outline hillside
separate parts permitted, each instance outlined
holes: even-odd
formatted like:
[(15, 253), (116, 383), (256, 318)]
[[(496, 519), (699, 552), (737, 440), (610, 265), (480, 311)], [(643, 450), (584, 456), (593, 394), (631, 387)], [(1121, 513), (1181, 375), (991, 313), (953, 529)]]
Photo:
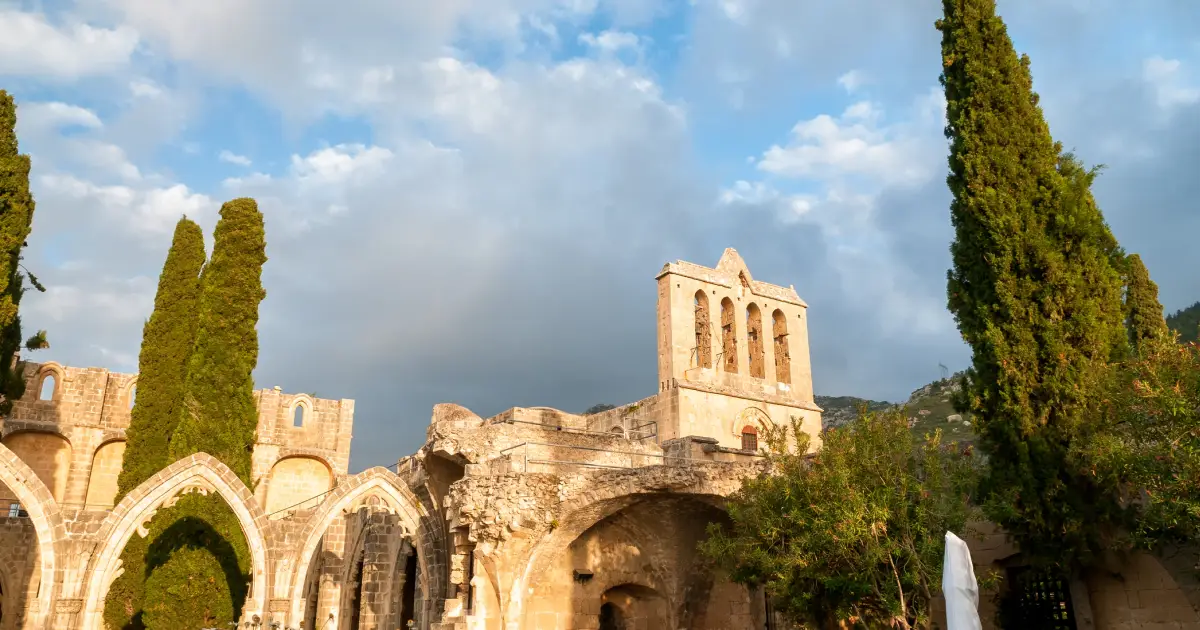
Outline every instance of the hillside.
[(1166, 317), (1167, 325), (1180, 334), (1182, 342), (1197, 342), (1200, 335), (1200, 301), (1188, 307), (1180, 310), (1173, 314)]
[(954, 411), (950, 395), (959, 390), (958, 374), (948, 378), (933, 382), (914, 391), (905, 403), (891, 403), (864, 399), (851, 396), (815, 396), (816, 403), (824, 409), (823, 423), (826, 428), (841, 426), (857, 417), (859, 406), (865, 403), (870, 411), (883, 411), (898, 407), (904, 407), (909, 418), (911, 429), (915, 437), (922, 437), (940, 427), (947, 441), (971, 442), (975, 437), (969, 421)]

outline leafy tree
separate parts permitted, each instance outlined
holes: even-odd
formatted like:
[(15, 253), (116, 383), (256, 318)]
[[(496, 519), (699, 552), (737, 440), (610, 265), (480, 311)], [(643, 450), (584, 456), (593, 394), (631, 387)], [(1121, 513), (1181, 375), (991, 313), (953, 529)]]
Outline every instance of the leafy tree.
[(24, 366), (16, 358), (22, 346), (31, 351), (48, 347), (44, 331), (40, 331), (22, 344), (21, 320), (18, 313), (20, 301), (25, 292), (24, 282), (27, 278), (36, 291), (46, 290), (31, 273), (24, 272), (21, 263), (23, 250), (30, 232), (35, 205), (29, 186), (30, 156), (20, 154), (16, 132), (16, 103), (8, 91), (0, 90), (0, 415), (7, 415), (11, 410), (13, 402), (21, 397), (25, 391)]
[(1127, 258), (1125, 307), (1126, 311), (1126, 324), (1132, 346), (1139, 351), (1146, 341), (1167, 335), (1168, 330), (1161, 304), (1158, 299), (1158, 288), (1151, 278), (1139, 255), (1133, 254)]
[(123, 465), (118, 478), (118, 500), (135, 487), (169, 464), (168, 445), (182, 411), (183, 391), (187, 366), (195, 342), (200, 285), (199, 276), (205, 261), (203, 233), (196, 223), (183, 216), (177, 224), (172, 243), (160, 276), (152, 314), (144, 325), (137, 385), (138, 394), (132, 411)]
[(604, 403), (599, 403), (594, 405), (593, 405), (583, 412), (583, 415), (591, 415), (603, 412), (608, 410), (615, 409), (615, 406), (610, 404)]
[(860, 418), (844, 427), (824, 431), (822, 448), (813, 456), (806, 455), (809, 439), (796, 424), (765, 432), (770, 473), (746, 481), (727, 506), (732, 525), (712, 527), (700, 550), (737, 583), (764, 587), (776, 610), (795, 623), (820, 628), (837, 628), (841, 623), (871, 627), (930, 628), (932, 599), (940, 593), (945, 531), (963, 532), (973, 511), (969, 493), (976, 481), (977, 461), (970, 451), (942, 444), (940, 432), (919, 444), (913, 444), (904, 414), (895, 410), (879, 414), (860, 408)]
[(1134, 533), (1136, 542), (1149, 548), (1200, 539), (1200, 359), (1200, 346), (1193, 343), (1180, 346), (1173, 335), (1160, 335), (1145, 339), (1138, 355), (1114, 370), (1099, 417), (1104, 426), (1076, 446), (1082, 460), (1099, 476), (1121, 489), (1121, 498), (1139, 512)]
[(1179, 334), (1180, 341), (1185, 343), (1200, 341), (1200, 301), (1180, 310), (1166, 318), (1168, 327)]
[(975, 416), (980, 448), (990, 463), (979, 488), (986, 514), (1009, 533), (1034, 563), (1073, 568), (1096, 561), (1128, 525), (1128, 514), (1110, 489), (1069, 460), (1072, 439), (1087, 428), (1085, 419), (1096, 407), (1109, 360), (1128, 353), (1121, 293), (1124, 286), (1115, 264), (1122, 255), (1089, 190), (1097, 171), (1085, 167), (1053, 141), (1033, 90), (1029, 58), (1017, 55), (991, 0), (943, 0), (944, 16), (936, 25), (942, 34), (943, 83), (947, 104), (947, 136), (951, 141), (948, 184), (953, 196), (950, 215), (957, 235), (951, 247), (954, 268), (948, 273), (948, 302), (963, 337), (974, 353), (958, 408)]
[[(205, 452), (224, 462), (250, 487), (251, 458), (257, 421), (252, 374), (258, 360), (257, 324), (259, 305), (265, 294), (261, 282), (262, 265), (266, 262), (264, 221), (253, 200), (244, 198), (224, 203), (214, 234), (214, 251), (202, 274), (195, 345), (188, 363), (180, 418), (168, 446), (171, 461), (199, 452)], [(164, 529), (152, 533), (146, 554), (146, 578), (141, 619), (151, 630), (183, 630), (224, 625), (237, 619), (247, 592), (250, 576), (249, 550), (233, 510), (218, 496), (189, 495), (154, 519)]]

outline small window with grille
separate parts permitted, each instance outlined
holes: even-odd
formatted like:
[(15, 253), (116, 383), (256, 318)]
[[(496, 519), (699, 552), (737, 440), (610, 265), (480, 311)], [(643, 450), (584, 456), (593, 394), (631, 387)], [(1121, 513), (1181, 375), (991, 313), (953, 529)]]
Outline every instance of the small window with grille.
[(20, 514), (21, 510), (21, 505), (18, 503), (11, 503), (9, 507), (8, 518), (18, 518)]
[(742, 428), (741, 437), (742, 444), (741, 448), (745, 451), (758, 451), (757, 430), (754, 426), (748, 425)]
[(1029, 630), (1076, 630), (1068, 580), (1059, 573), (1027, 567), (1013, 567), (1008, 570), (1008, 590), (1001, 603), (1000, 618), (1002, 628), (1021, 628)]

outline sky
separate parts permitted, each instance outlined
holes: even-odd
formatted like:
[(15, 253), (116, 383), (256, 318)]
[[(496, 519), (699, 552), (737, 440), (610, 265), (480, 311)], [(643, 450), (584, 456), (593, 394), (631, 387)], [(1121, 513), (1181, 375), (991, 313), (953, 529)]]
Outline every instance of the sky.
[[(258, 199), (268, 234), (256, 385), (356, 401), (351, 471), (394, 461), (421, 446), (434, 403), (456, 402), (486, 417), (513, 406), (547, 406), (578, 412), (596, 403), (628, 403), (656, 392), (655, 275), (666, 262), (681, 259), (713, 267), (726, 246), (738, 249), (757, 280), (793, 286), (808, 305), (815, 392), (895, 401), (970, 360), (945, 303), (950, 228), (937, 0), (355, 0), (335, 5), (323, 0), (84, 0), (0, 2), (0, 86), (17, 97), (21, 149), (32, 156), (36, 211), (25, 263), (49, 289), (21, 303), (25, 328), (47, 330), (52, 347), (27, 358), (134, 372), (141, 335), (174, 225), (186, 213), (211, 234), (221, 202), (246, 195)], [(999, 0), (1017, 50), (1028, 54), (1051, 132), (1088, 164), (1105, 164), (1095, 194), (1122, 246), (1143, 256), (1170, 312), (1200, 299), (1200, 35), (1200, 3), (1189, 0)]]

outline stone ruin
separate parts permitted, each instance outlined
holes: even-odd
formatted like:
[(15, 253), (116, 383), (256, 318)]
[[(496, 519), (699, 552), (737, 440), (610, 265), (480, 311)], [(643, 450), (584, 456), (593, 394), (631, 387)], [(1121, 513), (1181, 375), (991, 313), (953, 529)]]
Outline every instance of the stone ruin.
[[(736, 251), (728, 249), (714, 269), (683, 262), (669, 263), (658, 275), (658, 387), (654, 396), (586, 417), (548, 408), (515, 408), (485, 419), (456, 404), (435, 405), (423, 447), (392, 465), (348, 474), (354, 403), (266, 389), (256, 393), (259, 421), (253, 456), (253, 493), (216, 459), (202, 453), (175, 462), (113, 505), (137, 376), (49, 364), (26, 364), (27, 394), (0, 423), (0, 620), (0, 629), (101, 629), (105, 593), (120, 570), (119, 552), (162, 507), (184, 492), (218, 493), (234, 508), (252, 552), (252, 581), (239, 628), (496, 630), (655, 629), (735, 630), (784, 628), (762, 591), (736, 585), (707, 569), (695, 549), (710, 525), (728, 521), (722, 505), (745, 477), (765, 471), (757, 436), (766, 427), (795, 419), (818, 447), (822, 411), (813, 401), (806, 305), (792, 289), (755, 281)], [(1168, 563), (1145, 556), (1123, 583), (1110, 578), (1069, 584), (1078, 628), (1150, 628), (1152, 616), (1173, 628), (1200, 627), (1187, 585), (1176, 582)], [(971, 543), (979, 567), (1018, 565), (1019, 556), (996, 531)], [(1153, 615), (1141, 616), (1131, 597), (1155, 604)]]

